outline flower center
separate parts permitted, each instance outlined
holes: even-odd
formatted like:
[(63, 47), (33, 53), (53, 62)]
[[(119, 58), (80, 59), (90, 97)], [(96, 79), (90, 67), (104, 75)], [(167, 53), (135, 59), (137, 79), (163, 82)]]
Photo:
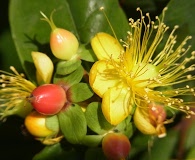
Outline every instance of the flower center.
[(119, 76), (123, 82), (127, 84), (131, 89), (135, 90), (139, 88), (143, 88), (148, 87), (146, 88), (151, 88), (155, 87), (152, 85), (157, 82), (157, 83), (161, 83), (160, 82), (158, 79), (159, 75), (160, 75), (158, 70), (156, 66), (152, 64), (146, 63), (133, 64), (129, 55), (128, 56), (126, 55), (131, 53), (124, 53), (118, 58), (120, 59), (119, 61), (115, 61), (111, 60), (111, 62), (114, 67), (117, 71)]
[(135, 65), (132, 70), (132, 72), (130, 76), (131, 79), (130, 80), (131, 86), (136, 87), (147, 87), (147, 86), (151, 87), (153, 83), (157, 81), (157, 76), (158, 78), (159, 73), (156, 66), (155, 66), (151, 64), (147, 64), (141, 63), (136, 65)]

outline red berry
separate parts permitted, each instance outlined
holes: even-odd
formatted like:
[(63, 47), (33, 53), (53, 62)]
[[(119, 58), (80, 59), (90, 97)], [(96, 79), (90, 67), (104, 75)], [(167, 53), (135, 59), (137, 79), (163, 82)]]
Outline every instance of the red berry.
[(130, 151), (131, 146), (130, 143), (129, 139), (124, 134), (120, 133), (108, 133), (103, 139), (102, 144), (102, 148), (105, 155), (109, 160), (120, 160), (125, 159), (128, 155)]
[(49, 115), (53, 115), (59, 112), (63, 107), (67, 101), (65, 90), (59, 85), (53, 84), (46, 84), (41, 86), (40, 86), (34, 89), (32, 93), (30, 98), (29, 98), (32, 105), (36, 111), (42, 114)]

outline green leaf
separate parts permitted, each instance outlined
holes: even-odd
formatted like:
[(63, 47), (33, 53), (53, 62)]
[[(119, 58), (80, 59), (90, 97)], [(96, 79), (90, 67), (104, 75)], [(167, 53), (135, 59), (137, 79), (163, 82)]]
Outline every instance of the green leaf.
[(46, 122), (45, 122), (48, 129), (50, 129), (50, 130), (58, 132), (59, 130), (59, 123), (57, 115), (53, 115), (55, 116), (50, 116), (46, 118)]
[(88, 99), (93, 96), (94, 93), (93, 92), (89, 84), (85, 83), (77, 83), (79, 84), (75, 84), (68, 89), (67, 92), (68, 97), (69, 101), (77, 103), (75, 102), (81, 102)]
[(101, 104), (97, 102), (93, 102), (91, 103), (87, 106), (87, 108), (85, 114), (87, 122), (88, 127), (93, 131), (98, 134), (103, 134), (114, 128), (115, 127), (111, 125), (105, 118), (102, 112), (101, 108)]
[(119, 4), (118, 0), (107, 1), (103, 0), (84, 0), (80, 1), (74, 0), (67, 0), (68, 3), (74, 20), (75, 20), (75, 24), (77, 28), (77, 31), (80, 37), (81, 42), (84, 44), (88, 44), (93, 36), (97, 33), (100, 32), (104, 32), (113, 33), (104, 15), (100, 10), (100, 7), (104, 7), (107, 16), (116, 34), (119, 39), (121, 38), (125, 39), (127, 34), (127, 32), (129, 29), (129, 27), (127, 19), (124, 13)]
[(9, 72), (12, 70), (8, 69), (11, 67), (9, 66), (14, 66), (18, 72), (23, 72), (22, 67), (19, 60), (13, 40), (11, 36), (10, 30), (6, 30), (1, 34), (0, 35), (0, 66), (1, 70), (7, 71)]
[(124, 134), (128, 137), (130, 138), (133, 134), (133, 127), (131, 122), (130, 122), (132, 117), (130, 114), (129, 116), (115, 127), (115, 131), (116, 130)]
[(40, 20), (41, 16), (40, 11), (44, 12), (46, 15), (50, 15), (55, 8), (57, 10), (54, 15), (54, 21), (57, 26), (65, 28), (75, 33), (76, 31), (67, 2), (65, 1), (58, 1), (52, 0), (48, 2), (44, 0), (42, 1), (35, 0), (31, 2), (23, 0), (11, 0), (9, 9), (10, 23), (12, 34), (13, 39), (21, 62), (24, 69), (29, 79), (35, 81), (35, 68), (32, 60), (31, 53), (33, 51), (39, 51), (47, 54), (51, 54), (49, 46), (49, 39), (51, 30), (49, 25), (45, 22)]
[(195, 147), (192, 147), (185, 158), (187, 160), (193, 160), (195, 157)]
[(122, 10), (117, 0), (108, 1), (102, 0), (84, 0), (80, 1), (76, 0), (49, 0), (49, 4), (47, 0), (34, 0), (30, 2), (25, 0), (11, 0), (9, 8), (9, 16), (12, 35), (21, 63), (29, 79), (36, 82), (35, 69), (32, 59), (31, 54), (32, 51), (37, 51), (45, 53), (49, 55), (53, 59), (54, 59), (49, 46), (49, 39), (51, 30), (49, 25), (45, 21), (41, 21), (40, 18), (42, 18), (40, 11), (42, 11), (45, 15), (50, 16), (51, 12), (55, 9), (56, 11), (53, 16), (53, 20), (57, 27), (63, 28), (68, 30), (74, 33), (82, 44), (88, 44), (93, 36), (98, 32), (103, 31), (112, 33), (104, 14), (98, 9), (103, 6), (108, 17), (119, 39), (120, 38), (126, 38), (126, 33), (129, 29), (128, 22), (125, 15)]
[(79, 144), (85, 135), (86, 135), (87, 131), (87, 125), (85, 116), (79, 105), (78, 107), (76, 104), (71, 106), (65, 110), (59, 113), (58, 115), (60, 127), (62, 132), (64, 136), (67, 140), (68, 141), (73, 144)]
[(33, 160), (41, 160), (46, 159), (51, 160), (58, 156), (59, 155), (63, 152), (63, 150), (60, 144), (61, 143), (59, 143), (49, 146), (47, 146), (40, 152), (36, 154), (33, 158)]
[(63, 83), (69, 85), (67, 86), (71, 86), (80, 82), (83, 76), (84, 71), (82, 66), (79, 66), (75, 71), (70, 74), (66, 75), (61, 75), (55, 74), (54, 77), (53, 81), (55, 84), (59, 83)]
[(90, 62), (94, 62), (98, 59), (97, 58), (92, 49), (90, 45), (89, 44), (87, 45), (80, 45), (78, 52), (79, 57), (83, 60)]
[(71, 73), (77, 69), (81, 64), (81, 60), (77, 59), (75, 59), (73, 60), (65, 61), (61, 61), (57, 63), (56, 70), (56, 74), (61, 75), (66, 75)]
[(101, 144), (101, 143), (103, 136), (104, 135), (87, 135), (82, 139), (81, 143), (87, 146), (91, 147), (95, 147)]
[(179, 133), (180, 132), (172, 130), (169, 132), (167, 132), (167, 136), (163, 138), (160, 139), (156, 139), (156, 140), (152, 146), (150, 146), (151, 153), (148, 153), (148, 150), (147, 153), (143, 154), (142, 158), (139, 160), (156, 160), (158, 156), (158, 160), (170, 160), (174, 150), (177, 144), (178, 137)]
[[(168, 5), (168, 10), (166, 11), (165, 22), (168, 25), (172, 28), (176, 25), (179, 25), (179, 29), (178, 29), (176, 34), (178, 35), (177, 39), (177, 43), (181, 43), (184, 38), (189, 35), (190, 35), (193, 37), (195, 37), (195, 29), (194, 31), (195, 21), (194, 16), (195, 12), (194, 8), (195, 4), (195, 1), (193, 0), (189, 0), (187, 4), (186, 1), (182, 0), (171, 0)], [(192, 45), (192, 50), (195, 50), (195, 45)], [(192, 41), (190, 42), (194, 44), (194, 42)], [(190, 52), (189, 53), (190, 55)]]
[(80, 155), (74, 150), (70, 149), (68, 150), (64, 150), (62, 144), (58, 143), (56, 144), (47, 146), (33, 157), (33, 160), (56, 160), (61, 159), (72, 160), (76, 160), (78, 159)]
[(182, 128), (183, 126), (182, 130), (185, 134), (184, 138), (183, 136), (182, 138), (184, 139), (184, 143), (183, 143), (185, 150), (190, 150), (191, 147), (192, 149), (195, 145), (195, 127), (194, 122), (195, 122), (194, 118), (190, 118), (192, 119), (186, 119), (182, 120), (185, 122), (181, 122)]

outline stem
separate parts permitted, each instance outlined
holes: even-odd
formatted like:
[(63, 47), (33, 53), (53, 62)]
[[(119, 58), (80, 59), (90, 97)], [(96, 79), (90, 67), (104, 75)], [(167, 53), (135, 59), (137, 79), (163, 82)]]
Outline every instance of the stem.
[(54, 23), (53, 20), (52, 16), (53, 18), (53, 12), (54, 14), (55, 10), (53, 10), (50, 16), (50, 20), (42, 11), (40, 11), (41, 15), (45, 18), (41, 18), (41, 20), (43, 20), (49, 23), (50, 26), (52, 30), (56, 29), (57, 28)]

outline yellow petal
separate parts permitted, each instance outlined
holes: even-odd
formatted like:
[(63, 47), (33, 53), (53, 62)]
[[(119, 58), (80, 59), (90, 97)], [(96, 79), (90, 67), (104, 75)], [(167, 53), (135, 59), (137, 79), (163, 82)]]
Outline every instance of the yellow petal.
[(159, 73), (157, 67), (155, 65), (143, 63), (141, 63), (136, 65), (133, 68), (132, 73), (135, 78), (134, 77), (134, 81), (138, 81), (133, 84), (137, 87), (141, 87), (148, 86), (152, 87), (153, 83), (151, 85), (149, 82), (150, 78), (152, 83), (152, 79), (154, 79), (154, 78), (159, 76)]
[(45, 54), (40, 52), (33, 52), (31, 53), (34, 63), (34, 64), (37, 70), (36, 75), (38, 76), (37, 80), (38, 78), (39, 83), (42, 83), (39, 81), (43, 81), (43, 83), (50, 83), (52, 76), (54, 67), (52, 62), (50, 58)]
[(123, 48), (119, 42), (115, 38), (108, 34), (101, 32), (103, 33), (99, 33), (92, 39), (91, 43), (93, 50), (94, 51), (96, 55), (99, 60), (103, 60), (110, 59), (111, 56), (114, 60), (118, 60), (119, 55), (120, 55), (123, 50)]
[(89, 81), (90, 85), (96, 94), (102, 97), (105, 92), (111, 87), (115, 86), (119, 81), (118, 75), (116, 75), (117, 72), (115, 70), (113, 66), (109, 64), (105, 61), (102, 60), (100, 61), (95, 62), (90, 71), (89, 77)]
[(102, 111), (104, 115), (108, 122), (112, 124), (112, 125), (116, 125), (123, 121), (131, 112), (132, 110), (132, 105), (130, 102), (130, 92), (126, 88), (122, 88), (115, 87), (111, 88), (104, 94), (102, 102)]
[(157, 133), (156, 129), (150, 122), (148, 112), (147, 113), (147, 108), (143, 108), (137, 107), (134, 114), (134, 121), (135, 125), (142, 133), (150, 135), (156, 135)]

